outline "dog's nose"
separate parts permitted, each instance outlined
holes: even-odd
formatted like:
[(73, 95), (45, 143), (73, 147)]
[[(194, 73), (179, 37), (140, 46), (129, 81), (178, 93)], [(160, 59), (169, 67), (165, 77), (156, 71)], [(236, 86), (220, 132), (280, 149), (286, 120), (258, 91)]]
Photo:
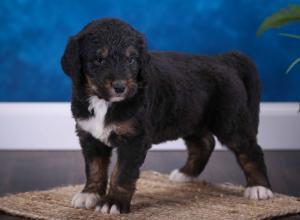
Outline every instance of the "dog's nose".
[(121, 81), (114, 81), (112, 84), (112, 86), (115, 92), (119, 94), (122, 94), (125, 90), (125, 86), (123, 82)]

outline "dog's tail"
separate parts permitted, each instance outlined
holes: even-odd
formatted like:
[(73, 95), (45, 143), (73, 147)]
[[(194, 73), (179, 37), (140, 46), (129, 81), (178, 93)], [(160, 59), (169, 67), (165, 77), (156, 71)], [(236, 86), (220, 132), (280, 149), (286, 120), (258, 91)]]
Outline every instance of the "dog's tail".
[(244, 83), (247, 93), (248, 105), (253, 122), (256, 134), (258, 132), (259, 116), (260, 107), (260, 103), (261, 85), (258, 72), (256, 67), (254, 63), (245, 55), (241, 53), (237, 52), (232, 52), (225, 54), (222, 56), (226, 59), (223, 60), (228, 64), (236, 68), (239, 76)]

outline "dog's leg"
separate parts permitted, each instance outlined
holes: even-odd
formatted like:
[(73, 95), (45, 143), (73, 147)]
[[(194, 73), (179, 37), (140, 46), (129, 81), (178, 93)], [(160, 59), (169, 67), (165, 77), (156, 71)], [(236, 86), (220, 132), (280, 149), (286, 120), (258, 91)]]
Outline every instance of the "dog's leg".
[(235, 154), (238, 162), (242, 169), (246, 178), (247, 183), (247, 187), (244, 193), (244, 197), (256, 200), (272, 198), (273, 194), (270, 188), (270, 184), (268, 179), (266, 167), (262, 150), (260, 146), (256, 142), (256, 140), (248, 141), (245, 137), (242, 142), (238, 143), (232, 143), (227, 145)]
[(107, 186), (108, 172), (108, 168), (110, 160), (111, 152), (111, 148), (108, 147), (92, 137), (91, 135), (82, 132), (79, 136), (83, 154), (84, 155), (86, 176), (86, 183), (84, 189), (80, 192), (76, 194), (73, 198), (71, 203), (73, 207), (78, 208), (94, 208), (101, 197), (105, 196)]
[(185, 182), (190, 181), (201, 173), (205, 167), (214, 148), (215, 144), (215, 143), (214, 139), (212, 135), (208, 133), (207, 133), (200, 136), (198, 135), (191, 135), (184, 138), (185, 142), (187, 146), (188, 153), (188, 157), (186, 162), (184, 166), (178, 170), (178, 169), (172, 171), (169, 177), (170, 181), (181, 182)]
[(118, 159), (115, 167), (112, 173), (110, 180), (110, 185), (108, 194), (101, 200), (99, 204), (96, 208), (96, 211), (104, 213), (111, 214), (128, 213), (130, 210), (130, 203), (135, 190), (136, 182), (139, 176), (140, 171), (140, 167), (143, 163), (145, 159), (148, 147), (144, 147), (146, 146), (140, 140), (136, 140), (134, 144), (119, 146), (117, 150), (118, 154)]

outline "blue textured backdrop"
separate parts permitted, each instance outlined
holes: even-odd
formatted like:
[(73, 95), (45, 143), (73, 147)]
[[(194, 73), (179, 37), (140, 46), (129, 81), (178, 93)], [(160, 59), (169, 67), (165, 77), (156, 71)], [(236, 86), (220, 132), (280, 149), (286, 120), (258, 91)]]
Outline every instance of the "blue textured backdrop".
[[(255, 34), (257, 28), (264, 17), (279, 9), (291, 3), (300, 4), (299, 0), (216, 0), (212, 1), (204, 0), (171, 0), (155, 1), (129, 0), (123, 1), (83, 0), (48, 0), (0, 0), (0, 101), (67, 101), (70, 97), (70, 81), (63, 73), (60, 66), (60, 59), (69, 36), (79, 31), (83, 25), (96, 18), (113, 17), (124, 19), (146, 35), (151, 49), (174, 50), (205, 54), (214, 54), (232, 50), (239, 50), (247, 54), (254, 59), (260, 72), (263, 83), (263, 101), (300, 101), (300, 66), (296, 67), (289, 75), (283, 74), (293, 59), (300, 55), (299, 41), (278, 36), (279, 30), (270, 30), (258, 38)], [(283, 27), (280, 31), (300, 33), (300, 23)]]

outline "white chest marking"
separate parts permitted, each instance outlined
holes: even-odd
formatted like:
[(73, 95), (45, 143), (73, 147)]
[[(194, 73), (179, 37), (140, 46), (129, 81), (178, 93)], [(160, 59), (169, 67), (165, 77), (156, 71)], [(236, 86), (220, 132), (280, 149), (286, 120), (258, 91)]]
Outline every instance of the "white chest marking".
[(90, 104), (88, 109), (90, 112), (94, 111), (94, 116), (91, 117), (87, 119), (77, 119), (77, 123), (80, 127), (82, 129), (87, 132), (88, 132), (94, 137), (109, 146), (110, 146), (108, 139), (110, 134), (113, 129), (113, 126), (105, 125), (105, 117), (107, 112), (108, 106), (108, 102), (102, 99), (100, 99), (96, 96), (92, 96), (88, 99)]

